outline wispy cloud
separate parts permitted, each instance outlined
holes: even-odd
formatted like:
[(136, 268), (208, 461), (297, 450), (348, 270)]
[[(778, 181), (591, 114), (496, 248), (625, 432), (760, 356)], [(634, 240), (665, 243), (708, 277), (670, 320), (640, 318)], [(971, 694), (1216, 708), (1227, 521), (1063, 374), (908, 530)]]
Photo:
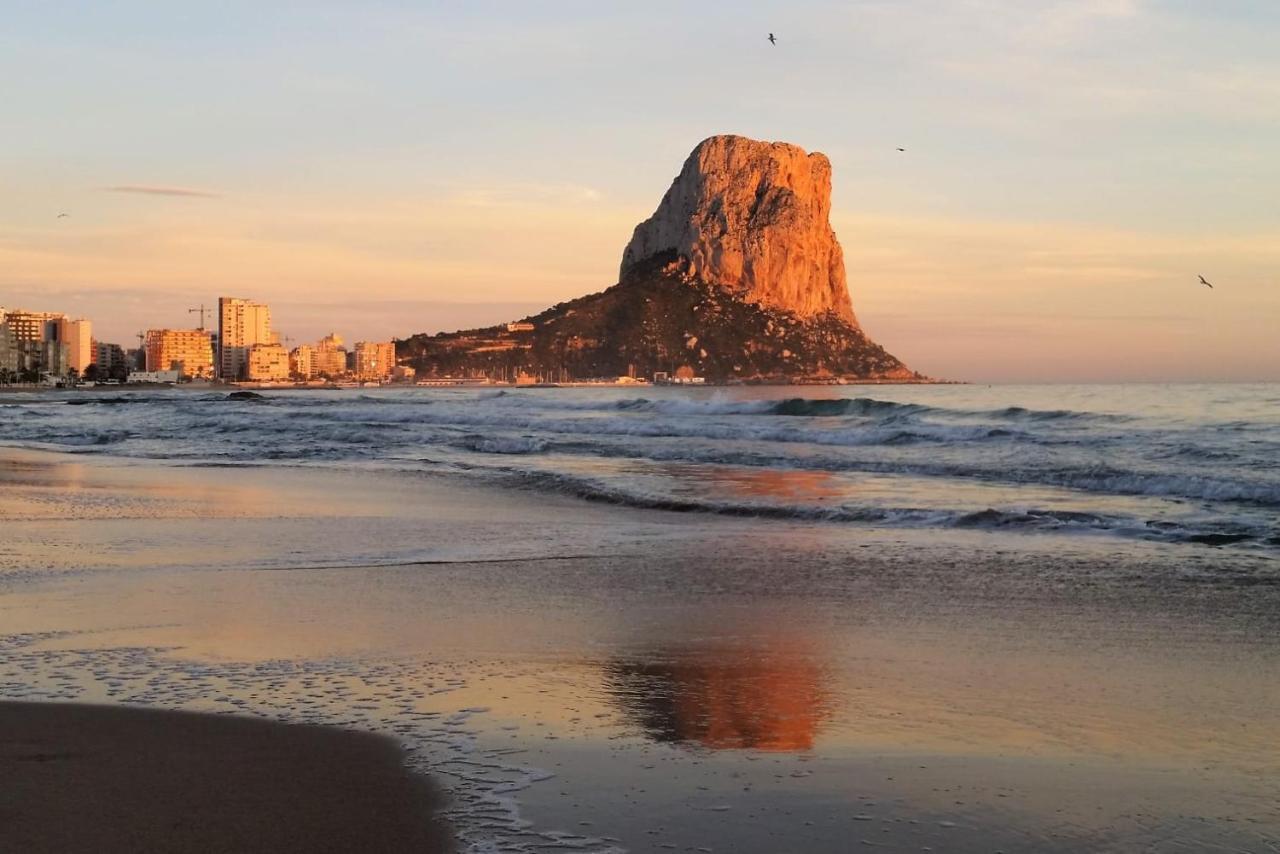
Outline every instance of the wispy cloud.
[(220, 194), (208, 191), (190, 188), (156, 185), (115, 185), (101, 188), (105, 192), (184, 197), (219, 198)]

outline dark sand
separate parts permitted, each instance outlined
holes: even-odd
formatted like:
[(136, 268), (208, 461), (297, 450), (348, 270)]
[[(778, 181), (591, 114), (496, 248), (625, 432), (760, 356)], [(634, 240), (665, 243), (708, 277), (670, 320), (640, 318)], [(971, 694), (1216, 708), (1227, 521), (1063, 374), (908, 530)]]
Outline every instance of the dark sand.
[(312, 726), (287, 725), (237, 717), (67, 704), (0, 703), (0, 852), (387, 852), (451, 850), (449, 828), (435, 815), (442, 797), (431, 783), (403, 767), (400, 747), (392, 740), (373, 735)]

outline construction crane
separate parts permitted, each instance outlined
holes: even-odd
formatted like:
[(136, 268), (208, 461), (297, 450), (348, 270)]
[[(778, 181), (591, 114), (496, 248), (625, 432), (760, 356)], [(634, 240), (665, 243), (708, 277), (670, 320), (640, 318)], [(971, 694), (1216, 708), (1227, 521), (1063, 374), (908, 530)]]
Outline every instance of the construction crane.
[(201, 304), (198, 308), (192, 308), (188, 309), (188, 313), (198, 313), (200, 316), (200, 323), (198, 329), (202, 332), (205, 328), (204, 319), (206, 313), (212, 313), (214, 309), (208, 308), (208, 309)]

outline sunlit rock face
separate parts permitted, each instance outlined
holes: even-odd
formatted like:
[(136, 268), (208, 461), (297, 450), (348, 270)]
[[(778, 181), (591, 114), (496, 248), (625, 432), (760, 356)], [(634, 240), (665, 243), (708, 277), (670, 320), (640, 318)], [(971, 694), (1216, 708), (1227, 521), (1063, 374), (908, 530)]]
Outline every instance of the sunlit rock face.
[(685, 275), (704, 283), (721, 287), (740, 299), (807, 319), (828, 313), (857, 326), (848, 291), (841, 247), (829, 222), (832, 170), (827, 157), (786, 143), (757, 141), (732, 134), (707, 138), (694, 149), (653, 215), (637, 226), (623, 254), (620, 279), (624, 281), (635, 266), (653, 257), (674, 251)]

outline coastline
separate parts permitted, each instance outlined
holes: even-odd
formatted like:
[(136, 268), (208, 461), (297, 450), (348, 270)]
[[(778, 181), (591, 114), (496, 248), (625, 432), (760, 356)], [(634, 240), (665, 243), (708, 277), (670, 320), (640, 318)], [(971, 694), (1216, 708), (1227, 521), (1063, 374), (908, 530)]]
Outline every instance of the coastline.
[(489, 388), (526, 390), (564, 388), (603, 389), (684, 388), (688, 389), (707, 388), (722, 389), (745, 388), (834, 388), (868, 386), (954, 386), (971, 385), (972, 381), (929, 378), (853, 378), (770, 380), (745, 380), (732, 382), (676, 383), (655, 383), (650, 381), (616, 382), (573, 381), (520, 383), (482, 379), (444, 377), (409, 383), (362, 384), (353, 382), (333, 383), (276, 383), (256, 381), (107, 384), (83, 385), (64, 387), (38, 385), (26, 386), (0, 386), (0, 394), (89, 393), (151, 392), (156, 391), (208, 392), (245, 390), (290, 391), (348, 391), (437, 389), (446, 388)]
[(37, 854), (41, 852), (231, 851), (248, 852), (450, 852), (450, 829), (438, 816), (444, 798), (432, 782), (405, 767), (399, 745), (387, 737), (326, 727), (277, 723), (244, 717), (94, 705), (0, 702), (0, 827), (4, 828), (0, 848)]

